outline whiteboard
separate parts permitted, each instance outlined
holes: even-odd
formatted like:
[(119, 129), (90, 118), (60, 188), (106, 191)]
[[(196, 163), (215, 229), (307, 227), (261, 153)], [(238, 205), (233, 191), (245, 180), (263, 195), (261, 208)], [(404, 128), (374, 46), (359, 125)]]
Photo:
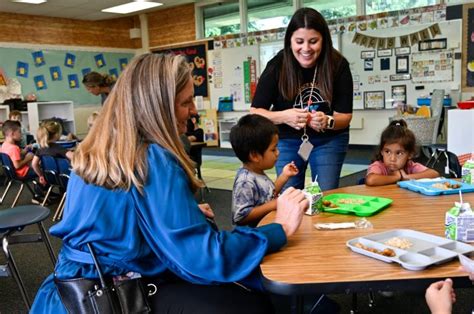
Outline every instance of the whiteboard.
[[(435, 89), (444, 89), (447, 94), (451, 93), (451, 96), (455, 96), (460, 91), (461, 75), (461, 59), (452, 58), (452, 79), (447, 81), (439, 82), (435, 82), (435, 80), (426, 80), (422, 82), (416, 79), (403, 80), (395, 81), (390, 80), (390, 75), (396, 74), (396, 65), (397, 57), (395, 54), (395, 49), (392, 49), (392, 55), (385, 57), (377, 57), (377, 49), (363, 47), (352, 42), (355, 32), (346, 32), (341, 35), (342, 48), (342, 52), (350, 64), (351, 71), (354, 81), (354, 94), (353, 109), (364, 109), (364, 93), (370, 91), (383, 91), (385, 95), (385, 108), (392, 108), (392, 86), (406, 86), (406, 94), (407, 104), (413, 105), (417, 105), (417, 98), (427, 96)], [(409, 57), (409, 73), (412, 73), (414, 63), (418, 60), (432, 60), (436, 54), (449, 53), (461, 53), (461, 20), (451, 20), (438, 23), (442, 33), (435, 38), (447, 38), (447, 49), (418, 52), (418, 45), (411, 46)], [(413, 33), (424, 29), (432, 24), (425, 24), (406, 26), (388, 29), (381, 29), (364, 32), (364, 35), (378, 37), (396, 37)], [(361, 57), (361, 52), (375, 50), (375, 56), (372, 60), (373, 70), (365, 70), (365, 61)], [(382, 71), (382, 59), (389, 59), (389, 69)], [(396, 47), (401, 46), (397, 37), (396, 42)], [(414, 89), (417, 86), (424, 89)]]
[(219, 97), (228, 97), (233, 96), (234, 100), (233, 105), (233, 111), (249, 110), (250, 106), (250, 102), (245, 102), (244, 77), (244, 62), (250, 58), (256, 61), (256, 73), (259, 73), (259, 47), (256, 45), (222, 49), (217, 49), (208, 51), (208, 59), (209, 69), (208, 67), (211, 107), (218, 110), (218, 105)]

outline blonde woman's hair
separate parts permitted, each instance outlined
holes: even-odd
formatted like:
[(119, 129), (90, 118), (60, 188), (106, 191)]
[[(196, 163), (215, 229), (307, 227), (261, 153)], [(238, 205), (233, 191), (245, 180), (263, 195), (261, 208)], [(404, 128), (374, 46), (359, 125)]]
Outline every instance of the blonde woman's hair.
[[(194, 165), (186, 153), (180, 140), (175, 113), (175, 102), (177, 94), (182, 91), (191, 78), (191, 71), (184, 57), (180, 56), (153, 54), (144, 54), (134, 58), (121, 75), (105, 103), (91, 130), (75, 152), (72, 164), (75, 172), (87, 182), (110, 189), (119, 189), (128, 190), (134, 185), (141, 193), (148, 174), (147, 151), (149, 144), (156, 143), (160, 145), (175, 157), (186, 173), (193, 191), (202, 186), (202, 182), (195, 177)], [(162, 165), (152, 165), (158, 167)]]
[(62, 133), (62, 129), (61, 124), (55, 121), (48, 120), (41, 123), (37, 131), (37, 137), (40, 147), (49, 147), (49, 142), (58, 138)]

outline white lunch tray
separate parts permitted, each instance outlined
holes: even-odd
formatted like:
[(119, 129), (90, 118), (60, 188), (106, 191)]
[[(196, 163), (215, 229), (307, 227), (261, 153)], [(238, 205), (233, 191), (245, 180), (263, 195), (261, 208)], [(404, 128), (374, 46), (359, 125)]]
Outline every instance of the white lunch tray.
[[(457, 257), (459, 254), (466, 255), (474, 251), (474, 246), (464, 243), (413, 230), (405, 229), (396, 229), (380, 233), (364, 236), (349, 240), (346, 244), (352, 251), (389, 263), (393, 262), (398, 263), (404, 268), (410, 270), (422, 270), (431, 265), (444, 263)], [(395, 237), (402, 238), (411, 242), (412, 246), (406, 249), (402, 249), (384, 244), (390, 239)], [(396, 255), (392, 257), (382, 255), (354, 246), (359, 243), (369, 248), (373, 248), (381, 251), (387, 248), (392, 249)]]

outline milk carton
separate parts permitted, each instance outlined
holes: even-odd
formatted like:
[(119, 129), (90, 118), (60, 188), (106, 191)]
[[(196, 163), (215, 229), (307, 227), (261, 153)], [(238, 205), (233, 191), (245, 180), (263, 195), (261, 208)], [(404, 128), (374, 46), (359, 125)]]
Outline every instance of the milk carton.
[(461, 173), (462, 175), (462, 182), (470, 184), (474, 184), (474, 160), (467, 160), (462, 167)]
[(319, 213), (322, 209), (322, 202), (323, 194), (319, 185), (316, 180), (312, 184), (304, 189), (303, 192), (308, 200), (309, 202), (309, 207), (305, 214), (310, 215), (314, 215)]
[(472, 211), (469, 203), (462, 203), (455, 202), (455, 206), (446, 212), (445, 221), (445, 236), (449, 239), (466, 242), (470, 242), (474, 241), (474, 212)]

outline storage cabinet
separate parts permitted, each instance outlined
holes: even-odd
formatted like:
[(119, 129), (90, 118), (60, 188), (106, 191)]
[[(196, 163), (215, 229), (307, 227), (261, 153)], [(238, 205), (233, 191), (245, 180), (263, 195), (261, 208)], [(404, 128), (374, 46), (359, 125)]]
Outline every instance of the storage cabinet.
[(22, 122), (25, 126), (35, 138), (39, 124), (44, 120), (49, 119), (54, 117), (62, 119), (64, 123), (65, 132), (75, 134), (76, 130), (74, 116), (74, 107), (72, 101), (52, 101), (50, 102), (31, 102), (27, 104), (28, 108), (28, 112), (22, 112)]

